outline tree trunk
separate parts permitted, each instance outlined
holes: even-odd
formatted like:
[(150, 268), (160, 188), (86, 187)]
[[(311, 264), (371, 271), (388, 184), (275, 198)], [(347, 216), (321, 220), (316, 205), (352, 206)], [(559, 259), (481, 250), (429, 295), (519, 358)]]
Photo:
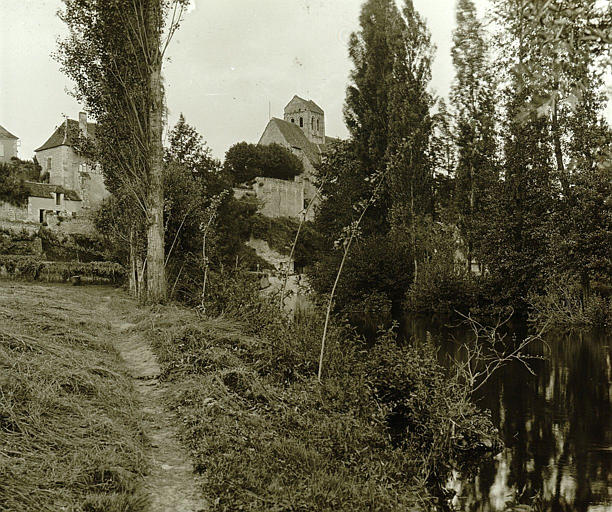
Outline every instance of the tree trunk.
[(147, 296), (148, 302), (155, 303), (163, 302), (166, 298), (166, 287), (164, 249), (164, 230), (163, 215), (164, 203), (163, 180), (163, 148), (162, 143), (163, 121), (163, 94), (161, 80), (161, 70), (162, 62), (160, 46), (160, 12), (156, 2), (149, 2), (147, 17), (147, 28), (150, 63), (149, 92), (150, 96), (148, 136), (149, 148), (149, 187), (147, 198)]
[[(467, 269), (470, 274), (472, 269), (473, 249), (473, 233), (474, 227), (475, 205), (475, 175), (473, 161), (470, 164), (470, 192), (469, 199), (470, 205), (469, 226), (467, 238)], [(475, 144), (475, 140), (473, 143)]]
[[(413, 257), (414, 271), (413, 282), (417, 283), (416, 282), (418, 277), (418, 263), (416, 249), (416, 221), (415, 216), (414, 193), (414, 181), (411, 185), (410, 194), (411, 227), (411, 233)], [(414, 176), (412, 179), (414, 180)]]
[(138, 297), (138, 268), (135, 254), (133, 230), (131, 228), (130, 231), (129, 250), (130, 256), (130, 268), (131, 268), (129, 280), (129, 288), (130, 294), (134, 297)]
[(563, 154), (561, 144), (561, 137), (558, 116), (558, 110), (557, 101), (553, 99), (552, 114), (552, 132), (555, 158), (557, 166), (557, 170), (565, 199), (569, 201), (571, 192), (570, 187), (569, 178), (563, 160)]

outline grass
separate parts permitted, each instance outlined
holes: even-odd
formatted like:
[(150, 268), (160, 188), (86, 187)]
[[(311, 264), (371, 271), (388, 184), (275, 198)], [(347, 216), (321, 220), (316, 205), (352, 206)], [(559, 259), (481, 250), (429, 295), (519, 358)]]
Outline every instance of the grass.
[(99, 315), (93, 315), (92, 311), (110, 289), (87, 290), (64, 286), (38, 286), (0, 282), (0, 510), (14, 512), (31, 511), (137, 512), (146, 510), (146, 501), (139, 489), (140, 476), (146, 471), (145, 442), (141, 434), (139, 406), (136, 402), (130, 378), (126, 375), (122, 361), (111, 345), (110, 330)]
[[(272, 329), (255, 323), (243, 324), (224, 318), (201, 318), (194, 312), (176, 306), (159, 309), (151, 336), (165, 378), (170, 388), (169, 406), (175, 410), (181, 421), (181, 437), (191, 452), (197, 472), (204, 476), (203, 492), (217, 511), (345, 511), (365, 510), (376, 511), (429, 509), (431, 497), (418, 480), (419, 454), (404, 446), (394, 446), (386, 428), (387, 408), (374, 399), (363, 372), (354, 367), (358, 359), (354, 345), (342, 346), (340, 334), (335, 328), (330, 331), (328, 370), (321, 385), (316, 378), (321, 319), (308, 319)], [(138, 329), (150, 324), (150, 319), (143, 319)]]

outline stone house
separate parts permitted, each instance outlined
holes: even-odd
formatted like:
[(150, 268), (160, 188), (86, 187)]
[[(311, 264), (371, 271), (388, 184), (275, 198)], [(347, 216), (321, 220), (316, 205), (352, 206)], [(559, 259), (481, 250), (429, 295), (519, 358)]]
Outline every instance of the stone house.
[(17, 151), (18, 137), (12, 134), (7, 130), (4, 127), (0, 126), (0, 163), (9, 162), (13, 157), (17, 157)]
[[(76, 213), (94, 208), (109, 194), (105, 187), (100, 165), (91, 162), (74, 148), (80, 136), (95, 138), (96, 124), (88, 122), (86, 113), (80, 112), (78, 120), (68, 119), (58, 126), (46, 142), (35, 151), (36, 157), (42, 168), (43, 177), (48, 176), (49, 187), (45, 189), (36, 189), (43, 196), (32, 196), (42, 199), (58, 201), (58, 195), (67, 199), (66, 208), (76, 208)], [(75, 206), (79, 201), (80, 207)]]
[[(274, 118), (270, 119), (258, 143), (265, 145), (277, 143), (291, 150), (303, 162), (305, 172), (291, 181), (268, 178), (257, 178), (253, 188), (254, 195), (263, 203), (261, 213), (270, 217), (278, 217), (282, 216), (299, 217), (310, 202), (317, 202), (316, 189), (312, 182), (312, 176), (323, 155), (331, 143), (338, 140), (325, 135), (325, 113), (313, 100), (307, 100), (295, 95), (284, 109), (284, 119)], [(314, 216), (314, 207), (308, 210), (307, 220), (312, 220)]]
[(70, 218), (76, 217), (82, 211), (82, 201), (78, 194), (73, 190), (67, 189), (59, 185), (54, 185), (45, 183), (29, 182), (24, 182), (27, 188), (29, 193), (27, 209), (27, 221), (43, 223), (48, 220), (47, 216), (51, 214), (58, 216)]

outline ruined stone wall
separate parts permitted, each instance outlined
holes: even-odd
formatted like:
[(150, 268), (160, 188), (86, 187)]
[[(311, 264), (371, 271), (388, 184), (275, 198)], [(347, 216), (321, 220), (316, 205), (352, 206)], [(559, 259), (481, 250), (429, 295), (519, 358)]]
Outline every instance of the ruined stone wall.
[(255, 182), (254, 189), (257, 199), (261, 201), (262, 205), (260, 212), (264, 215), (270, 217), (291, 217), (298, 218), (304, 207), (304, 185), (300, 182), (258, 177)]

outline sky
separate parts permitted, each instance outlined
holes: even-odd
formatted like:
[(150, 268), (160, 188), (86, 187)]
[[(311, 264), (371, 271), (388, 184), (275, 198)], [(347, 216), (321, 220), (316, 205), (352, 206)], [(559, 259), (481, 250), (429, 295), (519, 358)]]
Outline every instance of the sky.
[[(358, 28), (358, 18), (362, 0), (193, 0), (194, 4), (169, 47), (164, 70), (169, 126), (173, 125), (181, 113), (202, 135), (216, 157), (222, 158), (229, 146), (239, 141), (257, 142), (270, 116), (282, 118), (284, 107), (295, 94), (314, 101), (325, 110), (327, 135), (347, 137), (342, 110), (351, 64), (348, 57), (347, 44), (350, 33)], [(60, 0), (0, 0), (0, 124), (20, 139), (19, 157), (26, 159), (32, 158), (34, 149), (41, 146), (66, 116), (75, 119), (82, 108), (70, 94), (74, 86), (62, 73), (59, 65), (51, 56), (57, 45), (57, 39), (66, 36), (66, 28), (56, 15), (62, 4)], [(454, 73), (450, 53), (454, 24), (455, 0), (414, 0), (415, 7), (426, 19), (437, 49), (431, 86), (437, 95), (447, 96)], [(489, 0), (475, 0), (480, 12), (484, 14)]]

